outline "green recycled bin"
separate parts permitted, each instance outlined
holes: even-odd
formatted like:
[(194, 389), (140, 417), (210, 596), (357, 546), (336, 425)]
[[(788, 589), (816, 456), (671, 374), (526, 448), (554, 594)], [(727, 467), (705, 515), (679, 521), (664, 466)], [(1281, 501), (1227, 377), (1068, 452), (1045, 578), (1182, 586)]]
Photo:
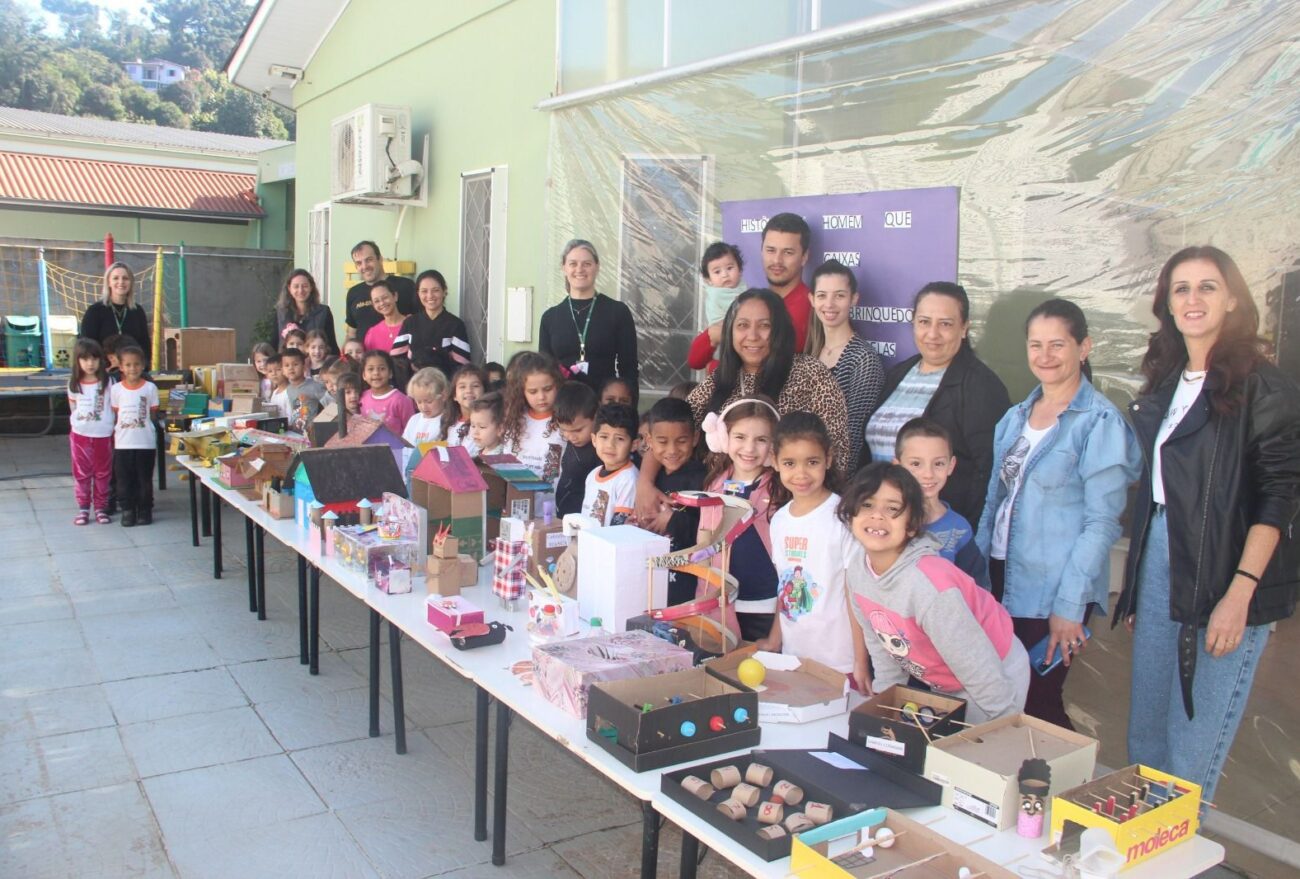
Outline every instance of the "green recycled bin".
[(3, 320), (4, 349), (6, 366), (13, 368), (43, 366), (40, 319), (36, 316), (7, 315)]

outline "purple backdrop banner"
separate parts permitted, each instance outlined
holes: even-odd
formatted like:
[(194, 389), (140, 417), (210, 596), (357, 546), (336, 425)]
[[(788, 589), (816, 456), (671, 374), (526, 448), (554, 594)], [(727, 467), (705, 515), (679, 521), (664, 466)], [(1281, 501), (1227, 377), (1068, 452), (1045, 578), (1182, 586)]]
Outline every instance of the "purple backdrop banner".
[(738, 246), (745, 259), (744, 281), (751, 287), (767, 286), (761, 252), (761, 232), (769, 218), (780, 212), (792, 212), (804, 217), (811, 227), (810, 253), (804, 276), (806, 282), (819, 263), (834, 257), (856, 272), (860, 298), (853, 312), (854, 329), (874, 346), (889, 366), (916, 353), (910, 322), (912, 297), (928, 281), (956, 281), (958, 242), (958, 187), (890, 191), (722, 202), (723, 239)]

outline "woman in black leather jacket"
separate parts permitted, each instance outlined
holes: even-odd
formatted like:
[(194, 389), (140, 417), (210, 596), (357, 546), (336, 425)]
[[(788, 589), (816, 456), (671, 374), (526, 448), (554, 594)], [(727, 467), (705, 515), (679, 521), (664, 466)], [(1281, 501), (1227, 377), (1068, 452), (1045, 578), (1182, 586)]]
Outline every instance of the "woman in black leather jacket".
[(1294, 534), (1300, 490), (1300, 389), (1265, 358), (1258, 334), (1258, 313), (1239, 269), (1227, 253), (1206, 245), (1182, 249), (1167, 262), (1159, 276), (1153, 310), (1160, 323), (1142, 363), (1147, 386), (1130, 411), (1145, 458), (1130, 534), (1131, 542), (1124, 589), (1114, 615), (1135, 633), (1128, 741), (1129, 761), (1152, 766), (1201, 785), (1203, 799), (1210, 800), (1240, 721), (1272, 622), (1289, 617), (1294, 610), (1300, 569), (1300, 542)]

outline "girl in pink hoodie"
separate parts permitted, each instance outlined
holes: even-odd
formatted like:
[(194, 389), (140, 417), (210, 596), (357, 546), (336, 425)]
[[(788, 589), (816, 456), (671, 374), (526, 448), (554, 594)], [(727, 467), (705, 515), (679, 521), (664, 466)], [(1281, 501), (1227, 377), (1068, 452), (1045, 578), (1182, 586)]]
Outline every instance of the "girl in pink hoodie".
[(924, 495), (911, 473), (899, 465), (878, 462), (861, 469), (845, 492), (837, 514), (866, 552), (850, 566), (847, 573), (850, 605), (864, 632), (875, 673), (873, 686), (877, 690), (915, 678), (933, 690), (967, 701), (967, 721), (979, 723), (1020, 712), (1025, 704), (1030, 672), (1027, 651), (1014, 635), (1010, 616), (994, 597), (953, 564), (937, 554), (940, 544), (925, 532)]

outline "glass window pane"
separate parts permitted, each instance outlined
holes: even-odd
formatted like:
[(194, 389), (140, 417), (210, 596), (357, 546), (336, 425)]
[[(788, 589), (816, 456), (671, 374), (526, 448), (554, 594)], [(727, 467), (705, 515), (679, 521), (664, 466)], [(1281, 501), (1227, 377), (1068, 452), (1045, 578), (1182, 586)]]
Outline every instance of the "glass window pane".
[(820, 28), (825, 28), (875, 16), (881, 14), (922, 5), (930, 0), (821, 0)]
[(800, 0), (709, 0), (709, 2), (675, 3), (671, 9), (669, 67), (714, 57), (736, 51), (773, 42), (807, 32), (810, 6)]
[(664, 0), (562, 0), (559, 42), (562, 91), (571, 92), (650, 72), (662, 68)]

